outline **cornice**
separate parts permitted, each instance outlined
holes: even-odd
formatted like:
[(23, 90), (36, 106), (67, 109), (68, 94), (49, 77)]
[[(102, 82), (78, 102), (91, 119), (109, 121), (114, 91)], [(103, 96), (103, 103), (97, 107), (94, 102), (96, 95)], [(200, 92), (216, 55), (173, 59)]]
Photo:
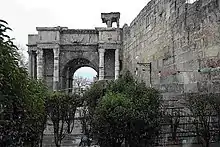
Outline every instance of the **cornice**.
[(94, 29), (69, 29), (67, 30), (62, 30), (61, 33), (66, 34), (98, 34), (98, 31)]

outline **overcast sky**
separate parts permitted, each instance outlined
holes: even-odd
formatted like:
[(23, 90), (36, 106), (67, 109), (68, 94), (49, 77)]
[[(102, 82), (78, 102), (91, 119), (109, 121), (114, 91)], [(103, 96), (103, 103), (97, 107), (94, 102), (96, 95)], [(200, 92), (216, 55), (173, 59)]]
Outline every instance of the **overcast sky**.
[(13, 30), (13, 32), (9, 34), (16, 39), (15, 43), (24, 48), (27, 49), (26, 45), (28, 40), (28, 34), (36, 33), (36, 27), (48, 27), (63, 26), (67, 27), (71, 29), (93, 29), (96, 27), (101, 27), (106, 25), (102, 24), (101, 17), (102, 12), (121, 12), (120, 25), (121, 28), (125, 23), (130, 24), (131, 22), (144, 7), (148, 2), (150, 0), (0, 0), (1, 9), (0, 10), (0, 19), (6, 20), (9, 24), (9, 25)]
[(81, 77), (86, 78), (92, 80), (93, 80), (93, 78), (97, 76), (97, 72), (93, 69), (89, 67), (83, 67), (79, 68), (74, 74), (74, 77)]

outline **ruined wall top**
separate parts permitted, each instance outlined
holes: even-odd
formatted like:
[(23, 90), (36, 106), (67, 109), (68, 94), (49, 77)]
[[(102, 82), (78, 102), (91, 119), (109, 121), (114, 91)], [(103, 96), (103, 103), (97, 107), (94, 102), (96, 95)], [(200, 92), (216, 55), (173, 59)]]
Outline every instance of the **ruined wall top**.
[[(212, 2), (217, 0), (151, 0), (140, 12), (136, 17), (130, 24), (130, 26), (135, 25), (138, 21), (144, 17), (149, 15), (149, 16), (153, 15), (158, 14), (158, 16), (160, 16), (165, 12), (167, 14), (169, 14), (174, 13), (175, 9), (175, 8), (186, 7), (193, 8), (191, 7), (196, 7), (197, 5), (198, 4), (202, 6), (204, 6)], [(218, 1), (219, 6), (220, 5), (220, 1)], [(169, 16), (170, 15), (166, 16), (169, 17)]]
[(112, 12), (108, 13), (101, 13), (101, 18), (103, 23), (106, 23), (108, 28), (111, 27), (112, 27), (112, 23), (115, 22), (117, 23), (117, 27), (119, 28), (119, 24), (120, 14), (119, 12)]
[[(220, 0), (151, 0), (141, 11), (135, 19), (131, 22), (130, 26), (124, 24), (123, 31), (123, 67), (128, 69), (140, 80), (146, 81), (146, 83), (152, 82), (152, 84), (163, 92), (167, 93), (167, 98), (170, 97), (170, 93), (176, 93), (176, 94), (193, 91), (208, 91), (207, 87), (203, 86), (209, 80), (206, 74), (199, 71), (203, 71), (207, 68), (219, 68), (219, 39), (220, 17)], [(138, 63), (152, 63), (152, 75), (142, 70), (143, 67), (136, 63)], [(213, 72), (211, 79), (213, 83), (218, 83), (218, 80), (214, 81), (216, 79), (219, 79), (219, 74)], [(220, 86), (216, 84), (213, 91), (219, 91), (218, 87)]]

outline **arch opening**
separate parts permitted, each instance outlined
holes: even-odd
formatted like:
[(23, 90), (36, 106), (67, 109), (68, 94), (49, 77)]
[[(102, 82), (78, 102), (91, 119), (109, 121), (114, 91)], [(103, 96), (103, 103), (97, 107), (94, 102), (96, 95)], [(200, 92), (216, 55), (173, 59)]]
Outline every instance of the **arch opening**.
[(80, 95), (84, 93), (92, 84), (93, 82), (97, 80), (98, 76), (97, 78), (97, 72), (92, 68), (87, 66), (83, 66), (85, 67), (82, 67), (76, 70), (73, 76), (72, 91), (72, 93), (75, 93)]
[(94, 82), (92, 81), (97, 79), (95, 78), (98, 77), (98, 65), (96, 65), (88, 60), (83, 58), (78, 58), (70, 61), (65, 65), (62, 71), (62, 82), (61, 89), (62, 91), (66, 91), (66, 93), (73, 93), (74, 91), (74, 85), (76, 89), (77, 83), (75, 82), (82, 80), (81, 82), (84, 82), (85, 85), (85, 80), (87, 84)]

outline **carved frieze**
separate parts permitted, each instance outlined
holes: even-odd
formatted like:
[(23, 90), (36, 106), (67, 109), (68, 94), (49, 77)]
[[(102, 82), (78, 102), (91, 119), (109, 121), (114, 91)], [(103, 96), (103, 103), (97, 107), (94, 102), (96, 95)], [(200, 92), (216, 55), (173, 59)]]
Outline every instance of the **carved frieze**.
[(50, 49), (59, 48), (59, 44), (37, 44), (37, 48), (46, 49)]
[(120, 32), (114, 30), (110, 31), (108, 30), (106, 31), (101, 31), (99, 34), (99, 42), (113, 42), (120, 41)]
[(121, 48), (121, 44), (117, 43), (101, 43), (100, 45), (99, 43), (99, 48), (108, 49), (120, 49)]
[(97, 43), (98, 41), (98, 36), (95, 34), (63, 34), (61, 37), (61, 44), (84, 44), (93, 43)]
[(97, 30), (89, 29), (67, 29), (69, 30), (64, 30), (60, 33), (67, 34), (98, 34), (98, 31)]

